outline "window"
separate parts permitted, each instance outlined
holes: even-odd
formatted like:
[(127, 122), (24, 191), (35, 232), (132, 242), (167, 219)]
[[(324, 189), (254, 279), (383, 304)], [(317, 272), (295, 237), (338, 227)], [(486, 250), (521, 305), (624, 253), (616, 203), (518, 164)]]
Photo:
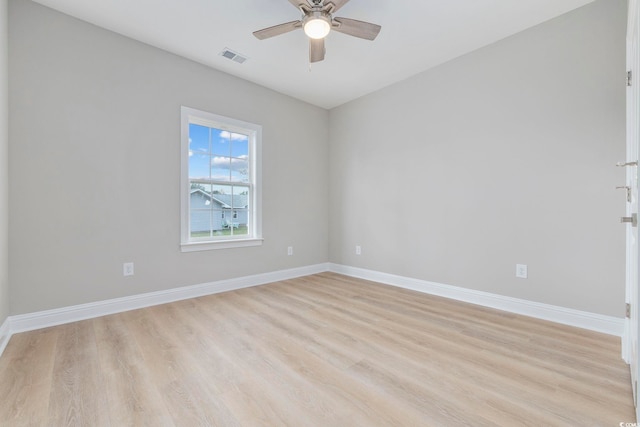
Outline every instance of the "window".
[(260, 161), (261, 126), (224, 117), (182, 106), (181, 169), (181, 247), (183, 252), (212, 249), (259, 245), (263, 242), (261, 237)]

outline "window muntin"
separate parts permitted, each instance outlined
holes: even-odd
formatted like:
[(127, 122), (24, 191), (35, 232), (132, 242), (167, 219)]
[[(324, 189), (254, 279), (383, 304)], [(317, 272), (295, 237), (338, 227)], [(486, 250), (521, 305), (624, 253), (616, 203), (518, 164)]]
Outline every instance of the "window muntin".
[[(261, 241), (260, 228), (260, 204), (258, 179), (259, 173), (259, 140), (262, 132), (259, 126), (183, 107), (182, 112), (183, 155), (182, 168), (182, 246), (197, 245), (202, 249), (221, 247), (233, 247), (234, 242), (246, 247), (248, 240)], [(201, 246), (207, 243), (225, 243), (225, 245)]]

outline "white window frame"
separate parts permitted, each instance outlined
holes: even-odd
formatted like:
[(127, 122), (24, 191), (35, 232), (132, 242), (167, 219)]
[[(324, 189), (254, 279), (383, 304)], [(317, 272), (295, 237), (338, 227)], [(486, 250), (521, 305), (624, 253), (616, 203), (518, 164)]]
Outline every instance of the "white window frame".
[[(263, 243), (262, 232), (261, 174), (261, 152), (262, 126), (187, 107), (181, 106), (181, 113), (181, 246), (181, 251), (186, 252), (254, 246), (259, 246)], [(251, 186), (249, 212), (248, 236), (235, 237), (227, 239), (213, 238), (207, 240), (190, 238), (190, 191), (189, 168), (189, 123), (194, 123), (231, 132), (244, 134), (249, 136), (249, 185)]]

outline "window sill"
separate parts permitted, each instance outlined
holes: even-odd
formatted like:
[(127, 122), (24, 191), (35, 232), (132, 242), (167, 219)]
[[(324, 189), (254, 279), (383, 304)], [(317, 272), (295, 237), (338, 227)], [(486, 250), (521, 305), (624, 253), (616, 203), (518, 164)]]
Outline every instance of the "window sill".
[(210, 250), (245, 247), (260, 246), (263, 242), (263, 238), (251, 238), (247, 239), (222, 240), (218, 241), (194, 242), (181, 243), (181, 252), (190, 252)]

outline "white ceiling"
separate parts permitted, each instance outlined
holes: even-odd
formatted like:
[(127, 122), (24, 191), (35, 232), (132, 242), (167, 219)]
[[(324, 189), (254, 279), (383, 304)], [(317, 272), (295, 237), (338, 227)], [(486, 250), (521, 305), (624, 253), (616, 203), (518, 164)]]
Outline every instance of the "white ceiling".
[[(335, 15), (376, 23), (383, 27), (376, 41), (372, 42), (333, 32), (326, 39), (327, 52), (325, 61), (308, 65), (308, 40), (301, 30), (261, 41), (252, 36), (253, 31), (300, 18), (300, 13), (286, 0), (34, 0), (44, 5), (110, 30), (327, 109), (334, 107), (379, 89), (589, 3), (594, 0), (351, 0)], [(219, 55), (225, 47), (250, 58), (243, 64), (238, 64)]]

